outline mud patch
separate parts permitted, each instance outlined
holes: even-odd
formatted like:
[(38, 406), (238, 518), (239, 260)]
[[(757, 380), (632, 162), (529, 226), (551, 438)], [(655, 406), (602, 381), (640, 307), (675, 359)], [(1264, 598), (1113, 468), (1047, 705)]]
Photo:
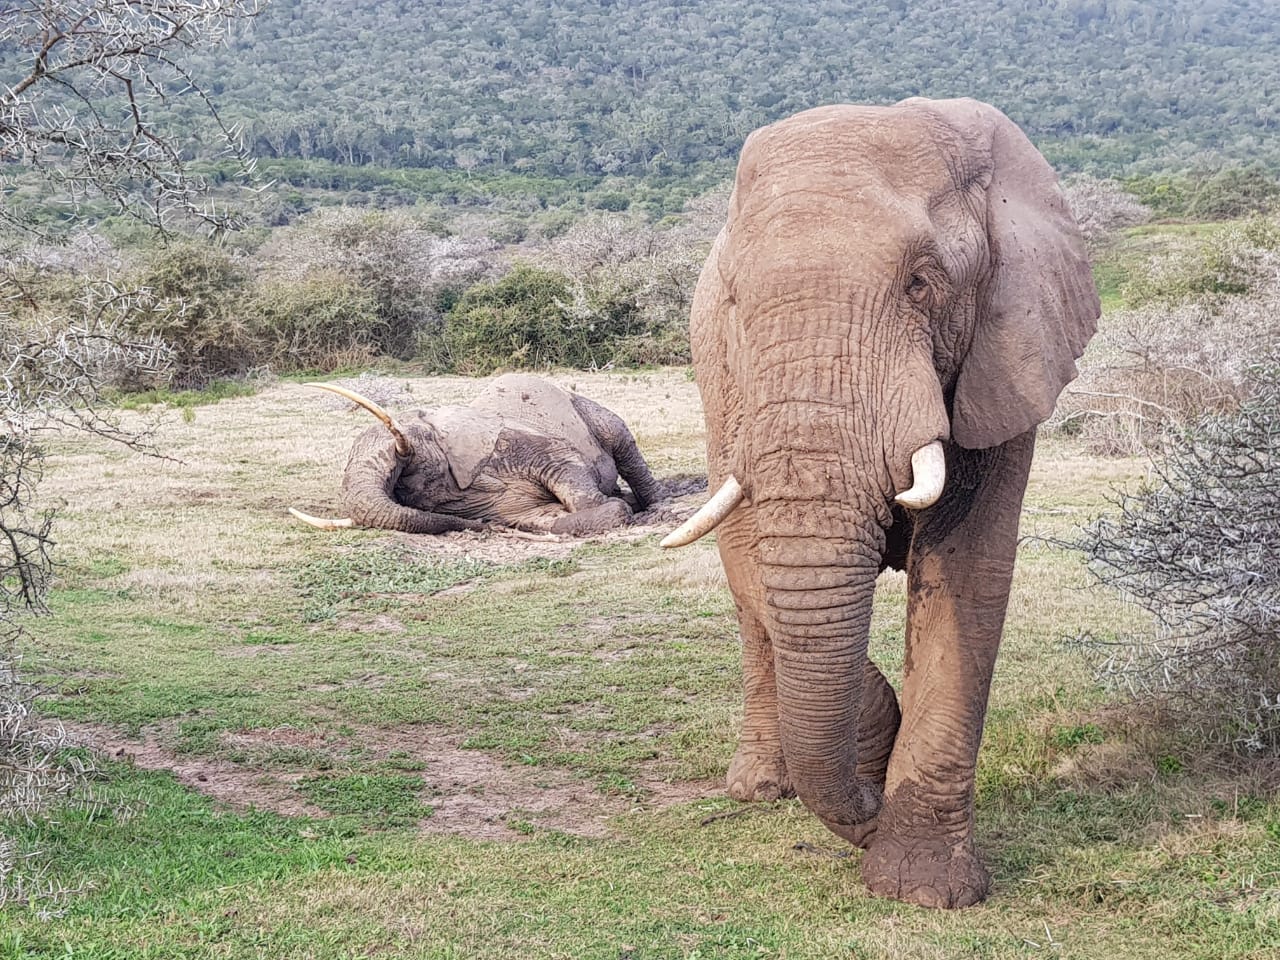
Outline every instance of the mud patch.
[(142, 740), (131, 740), (104, 726), (67, 722), (64, 726), (77, 743), (93, 748), (111, 759), (128, 762), (141, 769), (169, 772), (183, 785), (233, 809), (260, 809), (288, 816), (325, 816), (324, 812), (305, 801), (292, 786), (304, 773), (265, 771), (229, 761), (200, 757), (179, 757), (159, 744), (156, 733), (147, 733)]
[[(702, 504), (707, 486), (706, 475), (682, 474), (660, 479), (665, 496), (648, 510), (635, 514), (632, 524), (589, 537), (547, 534), (535, 534), (499, 528), (483, 532), (462, 531), (439, 535), (391, 534), (394, 541), (407, 551), (438, 558), (479, 560), (497, 565), (514, 565), (536, 558), (567, 559), (579, 545), (589, 542), (628, 542), (656, 535), (664, 536), (694, 513)], [(470, 583), (462, 583), (436, 594), (464, 593), (474, 588)]]

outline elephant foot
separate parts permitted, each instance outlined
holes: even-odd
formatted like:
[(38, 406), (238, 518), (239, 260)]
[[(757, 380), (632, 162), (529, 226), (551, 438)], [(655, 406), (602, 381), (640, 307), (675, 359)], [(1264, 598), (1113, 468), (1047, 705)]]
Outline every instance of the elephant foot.
[(950, 843), (930, 844), (920, 841), (906, 843), (892, 837), (873, 837), (862, 862), (862, 877), (869, 890), (874, 894), (932, 908), (955, 909), (972, 905), (985, 899), (990, 890), (990, 875), (979, 859), (970, 839)]
[(760, 753), (741, 746), (732, 760), (727, 777), (728, 793), (733, 799), (746, 802), (776, 800), (795, 796), (795, 791), (788, 775), (781, 753)]
[(629, 524), (632, 518), (632, 511), (623, 499), (608, 499), (603, 505), (566, 513), (556, 518), (551, 527), (552, 533), (579, 536), (586, 536), (598, 534)]

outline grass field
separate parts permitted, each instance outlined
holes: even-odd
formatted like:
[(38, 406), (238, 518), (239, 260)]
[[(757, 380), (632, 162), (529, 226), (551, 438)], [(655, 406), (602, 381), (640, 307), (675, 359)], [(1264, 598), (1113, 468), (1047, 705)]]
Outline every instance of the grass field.
[[(1177, 732), (1135, 720), (1100, 697), (1087, 664), (1063, 639), (1084, 630), (1104, 638), (1142, 627), (1136, 613), (1090, 588), (1076, 558), (1035, 539), (1023, 544), (979, 771), (978, 836), (996, 883), (986, 905), (946, 915), (868, 896), (858, 879), (858, 858), (795, 802), (742, 807), (724, 798), (722, 784), (740, 703), (734, 614), (712, 543), (660, 552), (657, 523), (589, 542), (535, 542), (499, 536), (406, 537), (371, 531), (324, 534), (290, 521), (287, 506), (332, 513), (347, 445), (368, 419), (294, 383), (168, 415), (158, 435), (170, 461), (152, 460), (75, 435), (56, 440), (44, 494), (64, 500), (57, 532), (62, 566), (50, 617), (34, 622), (26, 669), (61, 681), (44, 709), (105, 751), (98, 814), (72, 810), (17, 834), (46, 853), (53, 880), (80, 889), (53, 920), (18, 907), (0, 916), (0, 957), (153, 958), (899, 958), (1274, 958), (1280, 955), (1280, 805), (1261, 780), (1204, 762)], [(697, 390), (683, 371), (562, 377), (626, 417), (660, 476), (703, 471)], [(1062, 535), (1101, 509), (1109, 487), (1136, 474), (1136, 462), (1093, 459), (1067, 440), (1042, 441), (1028, 496), (1024, 534)], [(892, 677), (901, 669), (903, 580), (884, 576), (873, 629), (873, 654)], [(447, 403), (478, 391), (474, 380), (410, 380), (413, 405)]]

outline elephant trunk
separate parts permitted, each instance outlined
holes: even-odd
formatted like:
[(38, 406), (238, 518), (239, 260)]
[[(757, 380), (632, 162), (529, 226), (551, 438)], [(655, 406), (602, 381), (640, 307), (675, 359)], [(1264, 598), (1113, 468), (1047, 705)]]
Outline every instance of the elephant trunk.
[(398, 454), (397, 447), (380, 428), (369, 431), (358, 438), (352, 450), (342, 484), (343, 505), (351, 519), (359, 526), (419, 534), (438, 534), (452, 531), (484, 529), (482, 523), (455, 516), (414, 508), (396, 500), (394, 492), (401, 475), (411, 462), (411, 457)]
[(781, 320), (796, 323), (792, 298), (774, 296), (775, 312), (755, 315), (746, 325), (760, 331), (751, 351), (752, 378), (743, 377), (750, 412), (733, 467), (755, 509), (766, 626), (774, 651), (780, 733), (787, 771), (802, 801), (836, 833), (853, 840), (851, 828), (875, 817), (882, 801), (880, 786), (857, 775), (859, 727), (874, 588), (886, 544), (885, 530), (893, 523), (891, 501), (900, 493), (911, 509), (927, 508), (940, 497), (945, 480), (939, 440), (948, 430), (941, 388), (929, 357), (907, 340), (883, 346), (893, 362), (877, 367), (849, 332), (860, 311), (888, 298), (860, 289), (830, 291), (808, 304), (801, 325), (807, 337), (798, 342), (768, 331), (782, 329)]
[[(836, 833), (849, 836), (849, 827), (873, 819), (882, 803), (879, 786), (857, 776), (857, 736), (874, 585), (879, 568), (878, 526), (852, 524), (844, 507), (826, 500), (792, 501), (757, 503), (757, 516), (761, 531), (760, 556), (768, 626), (774, 649), (781, 741), (787, 769), (800, 799)], [(799, 531), (813, 524), (832, 532), (822, 537), (806, 536)]]

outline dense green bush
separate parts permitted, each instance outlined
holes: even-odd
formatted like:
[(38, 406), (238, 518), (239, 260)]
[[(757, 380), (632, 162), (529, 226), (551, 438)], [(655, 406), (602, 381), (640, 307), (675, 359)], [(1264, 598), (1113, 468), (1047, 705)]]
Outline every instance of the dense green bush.
[(1229, 166), (1213, 171), (1131, 177), (1124, 181), (1125, 188), (1150, 210), (1157, 219), (1207, 221), (1232, 219), (1269, 211), (1280, 199), (1280, 181), (1260, 166), (1252, 165), (1247, 167)]
[(127, 318), (127, 328), (136, 334), (161, 337), (173, 350), (174, 381), (179, 387), (196, 386), (210, 379), (241, 373), (254, 363), (259, 347), (246, 316), (245, 303), (250, 287), (250, 277), (245, 266), (226, 251), (214, 245), (193, 240), (179, 242), (156, 251), (136, 279), (136, 284), (150, 294)]
[(330, 370), (369, 363), (379, 353), (378, 346), (385, 338), (386, 323), (379, 315), (377, 299), (362, 286), (346, 278), (319, 273), (295, 282), (267, 281), (258, 286), (249, 304), (254, 337), (258, 341), (261, 361), (269, 364), (274, 371), (284, 372), (308, 369)]
[(633, 302), (599, 295), (575, 286), (565, 274), (521, 264), (498, 281), (479, 284), (468, 290), (445, 316), (443, 336), (453, 370), (462, 374), (485, 375), (504, 367), (572, 366), (586, 368), (602, 366), (617, 359), (619, 343), (645, 334), (645, 325)]

